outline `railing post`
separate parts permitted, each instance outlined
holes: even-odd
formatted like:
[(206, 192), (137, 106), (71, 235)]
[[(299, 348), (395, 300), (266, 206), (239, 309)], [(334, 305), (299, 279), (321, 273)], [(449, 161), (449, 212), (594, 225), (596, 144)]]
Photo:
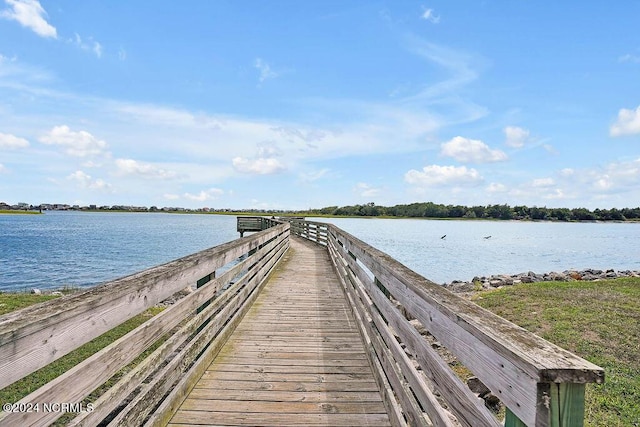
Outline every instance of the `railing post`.
[[(208, 275), (198, 280), (196, 284), (196, 289), (200, 288), (201, 287), (215, 278), (215, 271)], [(209, 305), (211, 301), (209, 300), (203, 304), (197, 309), (197, 313), (199, 313), (203, 310)]]
[(568, 426), (575, 427), (582, 427), (584, 423), (584, 410), (585, 384), (567, 383), (550, 383), (551, 417), (550, 427), (564, 427)]
[(513, 414), (509, 408), (506, 408), (504, 427), (527, 427), (525, 423), (520, 420), (517, 416)]

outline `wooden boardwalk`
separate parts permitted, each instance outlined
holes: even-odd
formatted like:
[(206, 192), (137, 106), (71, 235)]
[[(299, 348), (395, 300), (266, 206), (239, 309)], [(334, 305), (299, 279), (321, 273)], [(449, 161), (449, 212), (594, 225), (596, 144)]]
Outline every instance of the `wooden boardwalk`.
[(367, 358), (363, 344), (350, 308), (330, 263), (327, 251), (312, 242), (292, 238), (290, 250), (234, 333), (168, 424), (175, 427), (214, 425), (289, 426), (293, 425), (374, 426), (389, 425), (389, 420)]

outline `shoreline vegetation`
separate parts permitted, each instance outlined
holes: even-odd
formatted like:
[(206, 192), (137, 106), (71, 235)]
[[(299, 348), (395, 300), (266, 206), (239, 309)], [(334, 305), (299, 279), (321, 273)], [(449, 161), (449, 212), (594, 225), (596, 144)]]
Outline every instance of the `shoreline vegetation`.
[(565, 349), (604, 368), (606, 381), (602, 384), (590, 384), (586, 386), (585, 409), (585, 426), (640, 426), (640, 420), (640, 359), (640, 277), (624, 277), (613, 279), (583, 280), (524, 283), (492, 289), (484, 288), (466, 295), (475, 303)]
[(2, 209), (1, 211), (0, 209), (0, 214), (10, 214), (8, 215), (15, 214), (33, 214), (37, 215), (42, 214), (42, 212), (34, 210), (26, 210), (28, 211), (22, 210), (14, 210)]
[(640, 207), (632, 208), (590, 209), (582, 208), (553, 208), (518, 205), (499, 204), (480, 206), (447, 205), (430, 202), (423, 202), (390, 206), (380, 206), (372, 203), (343, 206), (331, 206), (318, 209), (311, 208), (307, 210), (289, 210), (223, 209), (210, 208), (190, 209), (175, 207), (147, 207), (115, 205), (111, 206), (99, 206), (39, 205), (20, 204), (13, 206), (0, 202), (0, 214), (15, 214), (19, 213), (36, 214), (49, 210), (95, 212), (137, 212), (234, 215), (265, 215), (340, 218), (348, 217), (361, 218), (408, 218), (472, 220), (509, 220), (532, 221), (583, 222), (640, 222)]

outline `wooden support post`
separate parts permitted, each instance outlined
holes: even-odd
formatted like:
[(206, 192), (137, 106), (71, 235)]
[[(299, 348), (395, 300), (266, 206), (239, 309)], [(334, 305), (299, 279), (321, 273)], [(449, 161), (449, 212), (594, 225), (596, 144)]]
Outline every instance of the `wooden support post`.
[(551, 383), (550, 388), (551, 412), (551, 418), (550, 427), (582, 427), (584, 424), (584, 410), (585, 384), (567, 383)]
[(377, 277), (375, 277), (374, 280), (375, 285), (380, 289), (387, 298), (390, 298), (391, 296), (391, 295), (388, 289), (379, 281)]
[[(584, 408), (585, 384), (569, 383), (551, 383), (549, 386), (549, 398), (550, 402), (549, 421), (547, 425), (551, 427), (582, 427), (584, 424)], [(522, 421), (506, 407), (505, 427), (526, 427), (526, 424)]]
[[(196, 289), (197, 289), (203, 286), (210, 281), (215, 278), (215, 271), (208, 275), (198, 280), (196, 284)], [(207, 301), (207, 302), (203, 304), (197, 309), (197, 313), (199, 313), (203, 310), (209, 305), (211, 301)]]
[(506, 408), (505, 420), (504, 425), (506, 427), (527, 427), (525, 423), (520, 420), (517, 416), (513, 414), (509, 408)]

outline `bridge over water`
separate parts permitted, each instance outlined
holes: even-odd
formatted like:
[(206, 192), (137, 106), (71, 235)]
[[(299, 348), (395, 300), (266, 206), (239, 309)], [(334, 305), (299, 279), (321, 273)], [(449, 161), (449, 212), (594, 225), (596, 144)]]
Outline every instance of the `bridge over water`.
[[(0, 388), (10, 385), (127, 320), (190, 286), (195, 290), (120, 339), (20, 400), (24, 412), (0, 413), (0, 426), (48, 426), (63, 414), (58, 411), (26, 411), (30, 405), (57, 402), (92, 404), (92, 411), (81, 410), (68, 425), (85, 426), (319, 425), (512, 426), (579, 426), (583, 425), (585, 384), (604, 381), (604, 370), (443, 289), (381, 252), (331, 224), (310, 222), (300, 218), (288, 221), (259, 217), (238, 217), (238, 232), (254, 234), (87, 290), (0, 317)], [(505, 420), (499, 420), (452, 369), (444, 355), (452, 356), (483, 382), (507, 407)], [(119, 380), (108, 380), (119, 372)]]

